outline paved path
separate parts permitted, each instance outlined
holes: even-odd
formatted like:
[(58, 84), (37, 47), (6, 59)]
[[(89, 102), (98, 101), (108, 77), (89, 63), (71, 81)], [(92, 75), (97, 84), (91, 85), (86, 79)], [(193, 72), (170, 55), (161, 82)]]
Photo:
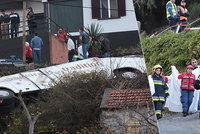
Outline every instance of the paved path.
[(166, 115), (161, 119), (158, 122), (158, 123), (160, 134), (200, 134), (200, 122), (199, 113), (192, 114), (187, 116), (188, 117), (182, 117), (182, 115), (181, 113), (177, 113), (177, 114), (170, 115)]

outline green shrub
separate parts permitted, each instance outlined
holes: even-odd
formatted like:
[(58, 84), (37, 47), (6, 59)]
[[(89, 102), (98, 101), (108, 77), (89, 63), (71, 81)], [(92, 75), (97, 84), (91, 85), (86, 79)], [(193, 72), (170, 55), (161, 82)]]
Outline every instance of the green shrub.
[(195, 19), (199, 17), (200, 13), (200, 3), (198, 2), (194, 3), (193, 3), (189, 5), (188, 10), (190, 14), (190, 18), (193, 19)]
[[(44, 94), (40, 94), (46, 101), (38, 103), (36, 107), (40, 107), (42, 113), (44, 113), (39, 119), (36, 126), (38, 133), (46, 126), (45, 130), (51, 132), (66, 131), (70, 133), (76, 133), (76, 131), (80, 130), (85, 127), (88, 128), (96, 125), (99, 121), (100, 109), (100, 105), (102, 97), (104, 90), (109, 84), (106, 78), (106, 75), (101, 73), (97, 73), (93, 72), (95, 73), (81, 74), (75, 73), (69, 76), (66, 76), (62, 82)], [(40, 127), (43, 126), (43, 128)]]
[(164, 73), (169, 74), (171, 70), (171, 66), (174, 65), (179, 69), (180, 72), (185, 71), (185, 67), (186, 63), (190, 62), (191, 58), (195, 58), (199, 59), (200, 55), (200, 31), (198, 30), (194, 31), (183, 32), (178, 34), (176, 34), (170, 31), (163, 34), (159, 36), (153, 37), (148, 37), (142, 40), (143, 53), (144, 53), (146, 63), (149, 74), (151, 72), (151, 68), (156, 64), (160, 64), (162, 65), (164, 69)]

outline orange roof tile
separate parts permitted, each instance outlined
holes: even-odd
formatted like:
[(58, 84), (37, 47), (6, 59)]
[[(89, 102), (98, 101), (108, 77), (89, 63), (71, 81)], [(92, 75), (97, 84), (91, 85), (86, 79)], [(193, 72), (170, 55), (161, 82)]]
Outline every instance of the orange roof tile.
[(153, 104), (152, 103), (151, 95), (150, 93), (150, 89), (130, 89), (122, 90), (110, 89), (106, 89), (104, 93), (103, 98), (101, 104), (101, 108), (119, 108), (135, 106), (136, 104), (143, 105), (149, 103)]

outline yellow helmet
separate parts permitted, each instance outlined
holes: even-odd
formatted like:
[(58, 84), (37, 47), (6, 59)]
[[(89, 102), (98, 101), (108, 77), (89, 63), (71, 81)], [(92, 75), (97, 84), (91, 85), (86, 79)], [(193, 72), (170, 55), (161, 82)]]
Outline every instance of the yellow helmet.
[(156, 70), (157, 69), (159, 69), (157, 68), (161, 69), (162, 72), (162, 66), (158, 64), (154, 66), (153, 69), (154, 73)]

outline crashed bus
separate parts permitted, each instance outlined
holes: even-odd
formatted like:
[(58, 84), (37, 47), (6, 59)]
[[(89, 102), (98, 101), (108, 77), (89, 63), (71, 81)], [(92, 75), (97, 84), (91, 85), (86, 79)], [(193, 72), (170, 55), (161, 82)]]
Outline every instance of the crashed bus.
[(99, 58), (91, 58), (74, 62), (51, 66), (45, 68), (41, 68), (37, 69), (6, 76), (0, 78), (0, 112), (8, 112), (12, 110), (15, 106), (16, 100), (14, 96), (20, 93), (21, 92), (24, 94), (30, 94), (38, 92), (42, 90), (46, 90), (51, 88), (57, 84), (67, 75), (69, 75), (73, 73), (83, 73), (98, 72), (103, 71), (107, 74), (108, 78), (114, 76), (118, 73), (119, 73), (124, 77), (133, 78), (137, 78), (138, 73), (146, 73), (146, 68), (143, 56), (138, 56), (132, 55), (134, 56), (122, 57)]

